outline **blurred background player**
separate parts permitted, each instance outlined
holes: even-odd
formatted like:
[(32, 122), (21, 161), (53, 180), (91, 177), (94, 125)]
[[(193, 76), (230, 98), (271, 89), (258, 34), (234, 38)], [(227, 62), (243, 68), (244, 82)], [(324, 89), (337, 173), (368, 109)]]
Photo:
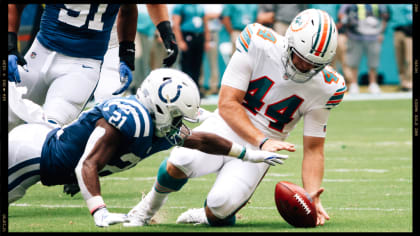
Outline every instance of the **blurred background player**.
[(252, 23), (256, 21), (258, 16), (258, 4), (224, 4), (223, 10), (221, 14), (223, 24), (230, 36), (230, 40), (232, 44), (232, 54), (236, 51), (235, 44), (237, 38), (244, 27), (248, 24)]
[[(126, 221), (127, 215), (110, 213), (101, 195), (99, 177), (126, 170), (135, 166), (138, 162), (159, 151), (166, 150), (175, 145), (198, 149), (207, 153), (228, 155), (232, 157), (253, 162), (265, 162), (272, 165), (281, 164), (287, 156), (265, 151), (254, 151), (220, 137), (214, 134), (201, 132), (191, 132), (182, 122), (183, 117), (195, 120), (198, 113), (200, 101), (199, 92), (196, 85), (188, 75), (173, 69), (159, 69), (151, 72), (135, 96), (113, 98), (106, 100), (85, 112), (73, 123), (63, 128), (55, 128), (41, 119), (36, 123), (23, 124), (15, 128), (9, 133), (8, 174), (8, 200), (9, 204), (23, 197), (29, 187), (40, 181), (44, 185), (48, 186), (77, 183), (97, 226), (102, 227)], [(25, 107), (28, 103), (22, 101), (21, 97), (14, 97), (13, 103)], [(34, 103), (26, 109), (37, 109), (42, 114), (42, 109)], [(134, 154), (127, 159), (124, 155), (129, 153)]]
[(274, 31), (283, 36), (286, 32), (291, 22), (298, 13), (306, 9), (307, 9), (307, 4), (259, 4), (258, 15), (258, 22), (268, 27), (273, 28)]
[(347, 79), (349, 83), (349, 93), (354, 94), (359, 93), (358, 78), (359, 72), (358, 68), (363, 55), (366, 54), (368, 62), (368, 91), (373, 94), (377, 94), (381, 92), (377, 79), (377, 69), (379, 65), (381, 51), (384, 34), (389, 17), (389, 13), (386, 5), (382, 4), (344, 4), (340, 7), (339, 14), (340, 21), (343, 25), (348, 38), (347, 43), (346, 62), (349, 67), (349, 76)]
[[(279, 35), (272, 30), (256, 23), (247, 25), (236, 41), (236, 49), (223, 76), (221, 89), (219, 95), (218, 110), (193, 131), (212, 132), (254, 150), (281, 151), (295, 151), (295, 145), (284, 141), (300, 119), (304, 119), (303, 143), (302, 182), (305, 190), (313, 197), (317, 210), (317, 225), (323, 225), (329, 217), (320, 201), (320, 194), (325, 190), (321, 187), (324, 171), (324, 145), (326, 134), (326, 127), (330, 110), (341, 102), (346, 88), (344, 80), (332, 67), (326, 66), (332, 61), (336, 51), (338, 33), (333, 20), (325, 11), (310, 9), (302, 12), (295, 17), (284, 36)], [(227, 226), (235, 224), (235, 214), (247, 203), (270, 166), (263, 163), (247, 163), (229, 159), (225, 155), (214, 156), (197, 151), (177, 147), (172, 150), (170, 157), (162, 162), (156, 181), (150, 192), (128, 213), (130, 221), (124, 226), (142, 226), (148, 224), (153, 216), (166, 201), (170, 192), (179, 191), (188, 179), (212, 173), (217, 173), (217, 178), (206, 198), (203, 208), (189, 210), (178, 217), (177, 223), (204, 223), (213, 226)]]
[[(42, 104), (49, 121), (59, 125), (64, 125), (75, 119), (84, 107), (91, 96), (97, 85), (105, 52), (107, 51), (112, 27), (118, 15), (117, 26), (119, 45), (119, 73), (123, 83), (120, 89), (116, 88), (115, 94), (121, 93), (126, 89), (131, 81), (131, 72), (134, 68), (134, 39), (136, 30), (137, 10), (136, 5), (102, 4), (47, 4), (43, 13), (39, 32), (34, 42), (24, 58), (20, 55), (17, 49), (17, 38), (16, 33), (19, 29), (20, 17), (25, 5), (9, 4), (9, 31), (8, 35), (9, 71), (9, 81), (17, 82), (19, 87), (27, 87), (27, 94), (23, 96), (37, 103)], [(162, 29), (165, 45), (172, 52), (166, 61), (170, 64), (176, 59), (177, 48), (168, 19), (166, 5), (151, 5), (149, 10), (154, 22), (159, 23), (158, 28)], [(9, 120), (9, 128), (21, 122), (17, 118), (12, 116)], [(25, 67), (17, 67), (18, 64)]]
[(204, 50), (209, 48), (210, 35), (208, 29), (207, 22), (203, 5), (199, 4), (178, 4), (174, 6), (172, 14), (173, 29), (176, 36), (179, 47), (181, 51), (180, 60), (180, 69), (191, 77), (196, 83), (199, 88), (200, 86), (199, 80), (203, 58)]
[(218, 58), (219, 56), (219, 35), (222, 25), (220, 18), (223, 7), (223, 4), (203, 4), (205, 11), (205, 17), (207, 18), (208, 28), (210, 36), (210, 39), (208, 43), (208, 47), (204, 55), (207, 59), (209, 67), (208, 67), (210, 74), (208, 81), (206, 82), (204, 70), (205, 63), (203, 61), (199, 82), (200, 80), (200, 88), (203, 94), (207, 95), (216, 94), (218, 93), (220, 86), (219, 60)]
[(412, 62), (413, 58), (412, 31), (412, 19), (413, 15), (412, 12), (413, 10), (411, 5), (405, 4), (394, 4), (392, 8), (391, 16), (392, 20), (396, 21), (394, 28), (394, 42), (395, 52), (398, 68), (399, 77), (400, 83), (400, 91), (412, 91), (412, 76), (413, 66)]

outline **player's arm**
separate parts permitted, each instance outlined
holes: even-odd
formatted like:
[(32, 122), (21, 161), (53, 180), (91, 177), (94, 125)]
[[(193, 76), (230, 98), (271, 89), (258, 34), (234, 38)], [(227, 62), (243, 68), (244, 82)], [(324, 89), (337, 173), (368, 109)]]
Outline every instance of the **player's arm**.
[(112, 93), (112, 95), (118, 95), (122, 93), (127, 90), (132, 81), (132, 73), (135, 69), (135, 46), (134, 42), (136, 34), (137, 25), (138, 10), (136, 4), (121, 4), (117, 17), (116, 23), (117, 25), (117, 32), (119, 43), (119, 57), (120, 59), (119, 70), (121, 86), (117, 90)]
[(235, 84), (241, 84), (244, 80), (248, 85), (252, 72), (252, 67), (247, 55), (243, 52), (236, 51), (233, 55), (224, 74), (222, 84), (219, 95), (219, 101), (218, 103), (219, 113), (231, 128), (241, 137), (251, 144), (258, 147), (263, 147), (264, 150), (269, 151), (277, 151), (282, 150), (295, 151), (294, 145), (290, 143), (272, 139), (266, 139), (265, 134), (254, 126), (248, 116), (242, 103), (246, 94), (246, 88), (240, 89), (232, 86)]
[(75, 170), (81, 193), (86, 202), (90, 212), (93, 215), (96, 225), (102, 227), (117, 223), (123, 222), (127, 219), (121, 214), (117, 214), (109, 213), (101, 196), (98, 172), (104, 167), (115, 153), (119, 145), (120, 137), (122, 134), (115, 128), (106, 122), (105, 119), (102, 118), (97, 121), (95, 130), (92, 133), (86, 145), (85, 151), (80, 160)]
[(317, 211), (317, 225), (324, 225), (325, 220), (329, 220), (329, 217), (321, 204), (320, 195), (324, 190), (321, 186), (324, 173), (324, 147), (326, 131), (325, 127), (327, 123), (329, 115), (329, 110), (324, 108), (316, 109), (309, 112), (304, 117), (303, 153), (302, 170), (302, 181), (304, 189), (311, 195), (314, 200)]
[(163, 61), (163, 65), (166, 67), (171, 67), (175, 63), (178, 53), (178, 47), (176, 43), (175, 36), (172, 30), (171, 23), (170, 25), (168, 10), (166, 4), (146, 4), (147, 9), (152, 21), (155, 25), (158, 30), (168, 54), (168, 55)]
[(18, 72), (18, 65), (22, 65), (25, 70), (27, 70), (26, 65), (27, 63), (23, 56), (19, 52), (17, 46), (17, 34), (19, 30), (20, 25), (20, 21), (22, 13), (26, 5), (24, 4), (8, 4), (8, 81), (20, 83), (20, 76)]
[(196, 149), (209, 154), (220, 155), (224, 155), (228, 156), (235, 157), (242, 160), (252, 162), (265, 162), (271, 165), (279, 164), (283, 164), (283, 159), (287, 159), (289, 157), (286, 155), (281, 155), (273, 152), (263, 151), (248, 149), (245, 147), (236, 143), (230, 141), (216, 134), (205, 132), (194, 131), (183, 141), (183, 146), (192, 149)]
[(27, 4), (8, 4), (8, 32), (12, 32), (16, 33), (19, 31), (20, 23), (20, 19), (23, 11), (26, 5)]

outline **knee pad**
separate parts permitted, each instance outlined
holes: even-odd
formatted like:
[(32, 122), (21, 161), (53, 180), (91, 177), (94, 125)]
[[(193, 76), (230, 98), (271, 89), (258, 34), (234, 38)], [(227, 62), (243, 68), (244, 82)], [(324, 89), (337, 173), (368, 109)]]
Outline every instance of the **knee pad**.
[[(217, 215), (216, 217), (220, 219), (218, 220), (217, 221), (207, 218), (207, 219), (210, 226), (231, 226), (235, 225), (236, 221), (236, 216), (233, 212), (232, 214), (222, 219), (221, 220)], [(207, 198), (204, 204), (204, 209), (207, 205)], [(209, 207), (213, 214), (214, 214), (213, 209), (210, 207)]]
[(161, 193), (177, 191), (181, 189), (184, 184), (188, 181), (188, 178), (182, 179), (177, 179), (170, 176), (166, 169), (167, 165), (167, 157), (161, 164), (158, 170), (157, 179), (157, 181), (155, 185), (155, 189), (156, 191)]

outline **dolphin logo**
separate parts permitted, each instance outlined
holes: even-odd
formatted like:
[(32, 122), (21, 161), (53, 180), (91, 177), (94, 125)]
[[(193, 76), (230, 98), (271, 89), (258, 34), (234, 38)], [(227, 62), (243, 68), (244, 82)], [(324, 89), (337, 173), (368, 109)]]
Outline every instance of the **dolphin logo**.
[(169, 79), (161, 85), (160, 86), (158, 90), (158, 93), (160, 100), (166, 103), (173, 103), (174, 102), (179, 98), (181, 91), (182, 85), (178, 85), (177, 88), (177, 92), (175, 96), (171, 99), (169, 99), (169, 102), (168, 101), (168, 99), (165, 98), (162, 93), (163, 87), (167, 85), (168, 84), (173, 82), (172, 79)]

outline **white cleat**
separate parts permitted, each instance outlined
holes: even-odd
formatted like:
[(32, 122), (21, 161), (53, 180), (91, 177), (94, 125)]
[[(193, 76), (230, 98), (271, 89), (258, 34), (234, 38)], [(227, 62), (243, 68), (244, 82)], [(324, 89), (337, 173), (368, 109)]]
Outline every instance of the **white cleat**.
[(204, 208), (192, 208), (181, 214), (177, 219), (176, 223), (178, 224), (183, 223), (188, 224), (186, 223), (199, 224), (209, 224), (207, 220), (207, 219)]
[(147, 211), (145, 207), (145, 200), (143, 199), (142, 201), (131, 210), (129, 212), (127, 215), (128, 215), (128, 222), (123, 224), (124, 227), (136, 227), (148, 225), (152, 217), (150, 216), (149, 218), (147, 215)]

